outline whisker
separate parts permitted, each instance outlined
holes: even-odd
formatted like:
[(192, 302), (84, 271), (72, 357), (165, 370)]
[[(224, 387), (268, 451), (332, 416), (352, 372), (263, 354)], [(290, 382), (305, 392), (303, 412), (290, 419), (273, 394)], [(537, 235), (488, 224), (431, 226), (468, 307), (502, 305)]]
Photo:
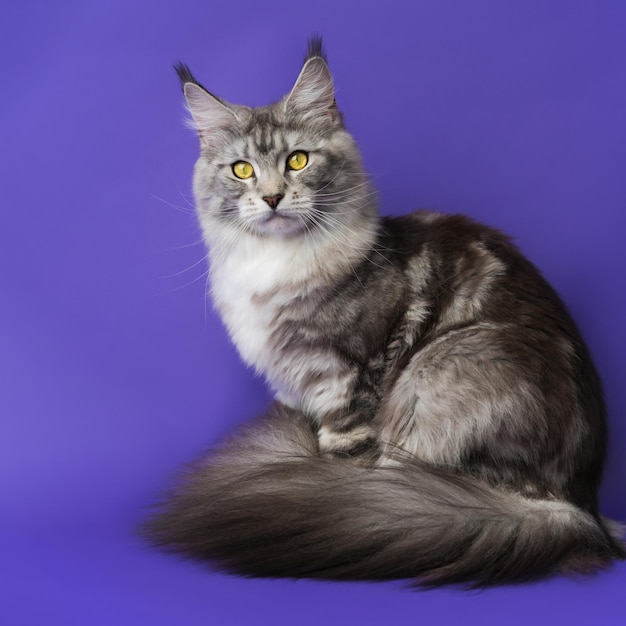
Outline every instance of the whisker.
[(327, 187), (334, 182), (343, 169), (344, 166), (346, 162), (346, 160), (344, 159), (334, 176), (324, 185), (319, 189), (315, 191), (317, 193), (321, 191)]
[(335, 198), (339, 198), (344, 196), (351, 195), (356, 191), (364, 187), (371, 188), (371, 184), (367, 181), (364, 181), (356, 185), (351, 186), (351, 187), (325, 193), (315, 192), (315, 197), (326, 198), (324, 199)]
[(344, 246), (341, 241), (336, 238), (334, 233), (333, 233), (323, 225), (325, 224), (317, 223), (316, 224), (325, 234), (338, 244), (336, 251), (343, 256), (347, 264), (357, 280), (363, 289), (365, 288), (354, 266), (347, 256), (343, 250)]
[(168, 252), (185, 249), (192, 248), (200, 245), (204, 246), (205, 244), (204, 240), (205, 239), (201, 238), (187, 244), (183, 244), (176, 246), (171, 246), (163, 249)]
[(196, 211), (192, 205), (192, 208), (181, 206), (166, 200), (154, 194), (150, 194), (151, 197), (167, 206), (187, 215), (191, 215), (196, 216)]
[(184, 274), (188, 272), (196, 267), (202, 263), (206, 262), (206, 256), (203, 256), (202, 258), (194, 263), (188, 267), (184, 269), (174, 273), (165, 275), (160, 277), (162, 279), (168, 279), (176, 277)]
[(195, 278), (183, 284), (166, 290), (162, 293), (173, 293), (179, 291), (192, 285), (198, 281), (209, 275), (208, 267), (205, 271)]
[[(370, 252), (378, 255), (387, 263), (389, 262), (387, 257), (380, 251), (385, 249), (380, 246), (373, 245), (362, 236), (359, 232), (352, 229), (329, 214), (324, 212), (317, 212), (316, 217), (320, 218), (317, 224), (321, 227), (325, 221), (324, 226), (329, 226), (324, 231), (338, 244), (360, 252)], [(348, 233), (363, 243), (364, 247), (356, 246), (347, 237)], [(375, 263), (372, 258), (366, 257), (369, 262), (382, 270), (385, 266)], [(332, 235), (330, 229), (333, 226)]]

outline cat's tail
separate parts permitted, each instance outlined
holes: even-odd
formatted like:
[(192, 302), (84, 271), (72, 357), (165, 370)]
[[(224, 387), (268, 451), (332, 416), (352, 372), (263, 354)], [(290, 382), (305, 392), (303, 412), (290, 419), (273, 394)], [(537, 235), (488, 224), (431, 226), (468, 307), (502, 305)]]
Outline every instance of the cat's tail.
[(279, 408), (269, 420), (256, 423), (192, 468), (144, 529), (152, 542), (191, 557), (211, 562), (217, 569), (248, 576), (372, 580), (411, 578), (418, 585), (460, 584), (478, 586), (526, 581), (556, 573), (588, 573), (626, 555), (616, 525), (595, 517), (564, 501), (531, 499), (509, 491), (493, 488), (471, 477), (458, 475), (409, 459), (382, 467), (364, 468), (348, 459), (332, 459), (319, 456), (314, 435), (301, 417)]

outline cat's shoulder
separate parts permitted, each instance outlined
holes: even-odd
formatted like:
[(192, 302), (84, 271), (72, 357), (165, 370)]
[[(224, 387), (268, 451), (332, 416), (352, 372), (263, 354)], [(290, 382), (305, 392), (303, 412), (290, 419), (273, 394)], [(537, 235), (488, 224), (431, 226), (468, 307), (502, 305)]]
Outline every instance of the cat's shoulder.
[(495, 228), (482, 223), (464, 214), (447, 214), (425, 209), (421, 209), (404, 215), (396, 216), (389, 216), (382, 218), (383, 226), (386, 230), (395, 234), (405, 233), (411, 235), (421, 234), (430, 238), (435, 238), (439, 237), (446, 238), (452, 237), (466, 239), (489, 239), (510, 241), (510, 237), (501, 231)]
[(417, 247), (425, 245), (439, 249), (455, 249), (459, 251), (478, 244), (487, 248), (514, 251), (515, 247), (512, 243), (509, 236), (497, 229), (481, 223), (466, 215), (460, 214), (448, 214), (427, 210), (418, 210), (408, 214), (397, 216), (390, 216), (382, 218), (382, 229), (386, 237), (394, 242), (394, 247), (407, 253), (415, 252)]

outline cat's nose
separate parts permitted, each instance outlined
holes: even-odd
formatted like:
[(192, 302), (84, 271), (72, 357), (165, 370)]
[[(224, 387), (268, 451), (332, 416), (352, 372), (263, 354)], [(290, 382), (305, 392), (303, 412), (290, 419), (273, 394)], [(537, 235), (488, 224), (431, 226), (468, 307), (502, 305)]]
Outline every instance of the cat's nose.
[(262, 198), (272, 209), (276, 209), (279, 203), (285, 195), (281, 194), (276, 194), (278, 195), (268, 196), (263, 196), (263, 198)]

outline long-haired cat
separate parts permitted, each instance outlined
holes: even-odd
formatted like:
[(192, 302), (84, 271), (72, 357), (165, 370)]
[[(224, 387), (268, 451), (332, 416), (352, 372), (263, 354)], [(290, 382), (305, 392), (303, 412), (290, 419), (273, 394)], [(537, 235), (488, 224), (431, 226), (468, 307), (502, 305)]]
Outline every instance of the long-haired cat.
[(418, 585), (462, 584), (479, 586), (528, 580), (556, 573), (590, 572), (625, 554), (617, 525), (599, 516), (597, 494), (605, 452), (605, 411), (599, 379), (579, 332), (555, 292), (503, 234), (465, 218), (422, 211), (396, 218), (381, 218), (355, 142), (346, 129), (335, 103), (333, 83), (319, 39), (312, 39), (301, 73), (290, 93), (274, 105), (258, 108), (231, 105), (207, 92), (184, 65), (176, 67), (202, 148), (193, 179), (198, 215), (208, 248), (212, 297), (243, 360), (264, 376), (277, 397), (268, 415), (243, 429), (190, 469), (145, 528), (152, 541), (234, 573), (254, 576), (378, 580), (412, 577)]

